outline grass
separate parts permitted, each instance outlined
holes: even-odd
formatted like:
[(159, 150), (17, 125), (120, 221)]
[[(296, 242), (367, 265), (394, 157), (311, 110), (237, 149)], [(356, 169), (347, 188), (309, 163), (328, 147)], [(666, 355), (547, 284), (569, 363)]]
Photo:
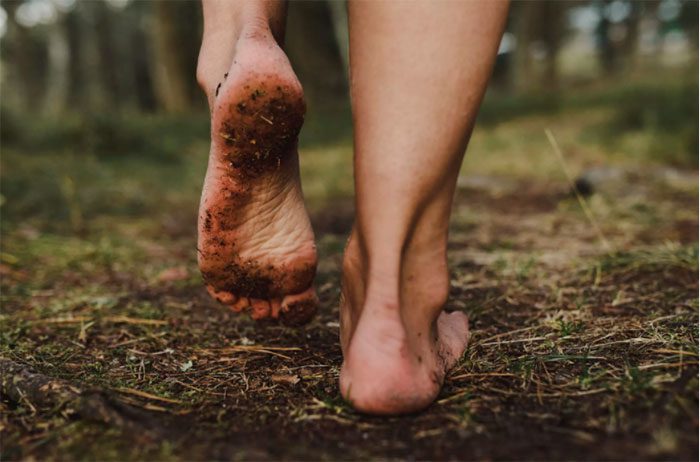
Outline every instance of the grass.
[[(682, 113), (688, 85), (644, 79), (559, 98), (554, 114), (545, 102), (488, 98), (461, 175), (454, 208), (449, 255), (453, 275), (449, 308), (469, 312), (474, 336), (460, 364), (450, 375), (436, 404), (420, 415), (383, 419), (358, 415), (339, 397), (336, 386), (341, 355), (337, 342), (337, 304), (340, 255), (352, 218), (351, 150), (346, 110), (325, 121), (333, 126), (326, 132), (322, 121), (310, 119), (311, 131), (301, 144), (304, 184), (316, 228), (321, 258), (317, 283), (322, 309), (318, 318), (302, 330), (255, 322), (225, 311), (206, 295), (196, 270), (193, 231), (207, 148), (206, 118), (127, 117), (85, 125), (78, 119), (39, 127), (31, 138), (25, 124), (3, 125), (0, 356), (79, 387), (106, 390), (120, 403), (145, 411), (153, 423), (173, 430), (166, 437), (154, 439), (69, 415), (61, 405), (45, 408), (26, 401), (0, 400), (3, 459), (168, 460), (211, 459), (538, 459), (697, 459), (698, 321), (697, 169), (681, 141), (669, 143), (667, 156), (653, 144), (697, 127), (697, 112)], [(612, 249), (606, 251), (570, 189), (543, 132), (552, 130), (575, 177), (594, 169), (624, 172), (597, 183), (586, 204)], [(630, 117), (640, 105), (658, 116)], [(649, 94), (649, 104), (637, 102), (638, 94)]]

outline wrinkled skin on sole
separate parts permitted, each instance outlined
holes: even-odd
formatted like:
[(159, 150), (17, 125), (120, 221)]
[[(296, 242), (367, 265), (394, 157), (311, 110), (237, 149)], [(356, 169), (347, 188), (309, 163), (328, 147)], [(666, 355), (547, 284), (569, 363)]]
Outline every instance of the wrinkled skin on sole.
[(302, 89), (282, 51), (276, 46), (254, 42), (239, 53), (224, 80), (217, 88), (212, 110), (212, 144), (199, 213), (198, 254), (199, 266), (208, 290), (212, 296), (235, 311), (248, 311), (254, 319), (278, 318), (286, 324), (297, 325), (308, 321), (316, 311), (317, 299), (312, 285), (316, 269), (316, 254), (313, 235), (303, 201), (299, 179), (297, 148), (297, 136), (303, 123), (305, 108)]

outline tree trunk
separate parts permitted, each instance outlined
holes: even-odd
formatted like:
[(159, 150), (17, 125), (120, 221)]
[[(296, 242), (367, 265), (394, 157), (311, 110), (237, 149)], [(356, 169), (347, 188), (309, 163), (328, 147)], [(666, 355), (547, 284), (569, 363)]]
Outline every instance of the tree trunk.
[(168, 112), (184, 112), (189, 106), (188, 78), (184, 74), (184, 70), (181, 61), (177, 32), (178, 20), (177, 9), (182, 6), (180, 2), (162, 1), (152, 2), (153, 12), (153, 40), (155, 57), (152, 61), (155, 90), (156, 95), (161, 107)]
[(99, 38), (96, 21), (97, 9), (100, 5), (95, 2), (82, 2), (77, 5), (74, 11), (75, 15), (72, 25), (74, 34), (72, 45), (77, 52), (73, 63), (75, 67), (74, 71), (77, 76), (73, 91), (77, 98), (81, 108), (89, 113), (103, 111), (106, 107), (106, 95), (98, 42)]
[(605, 74), (610, 75), (615, 72), (617, 65), (617, 53), (610, 36), (610, 32), (611, 24), (605, 15), (604, 11), (605, 7), (611, 2), (607, 0), (599, 5), (599, 12), (601, 16), (601, 19), (595, 32), (597, 37), (600, 66)]
[(56, 22), (49, 26), (47, 34), (48, 58), (48, 69), (47, 88), (43, 105), (45, 113), (55, 116), (60, 114), (65, 111), (67, 103), (70, 87), (70, 65), (71, 57), (69, 41), (67, 30), (67, 25), (62, 18)]
[(304, 86), (307, 102), (311, 105), (320, 105), (325, 104), (329, 101), (336, 101), (340, 95), (344, 95), (347, 87), (347, 83), (344, 64), (332, 22), (331, 9), (327, 2), (313, 1), (299, 1), (289, 3), (288, 21), (285, 48), (297, 74)]
[(536, 80), (534, 77), (533, 66), (530, 47), (533, 41), (533, 23), (535, 19), (538, 6), (536, 2), (526, 1), (512, 4), (512, 13), (514, 20), (514, 33), (516, 40), (516, 46), (513, 58), (513, 64), (511, 67), (511, 76), (510, 81), (512, 87), (519, 91), (526, 91), (532, 88)]
[(13, 91), (7, 91), (3, 93), (4, 106), (10, 107), (20, 112), (35, 111), (41, 100), (41, 95), (44, 89), (45, 43), (37, 40), (33, 31), (17, 23), (15, 19), (15, 13), (22, 1), (4, 1), (1, 6), (7, 11), (7, 30), (6, 35), (0, 43), (2, 48), (3, 62), (6, 67), (3, 71), (3, 83), (7, 89), (12, 87)]
[(541, 3), (542, 25), (542, 38), (547, 52), (544, 73), (542, 81), (544, 88), (552, 89), (556, 89), (559, 83), (558, 74), (558, 57), (561, 46), (561, 42), (563, 35), (563, 28), (565, 8), (566, 8), (565, 2), (552, 0)]

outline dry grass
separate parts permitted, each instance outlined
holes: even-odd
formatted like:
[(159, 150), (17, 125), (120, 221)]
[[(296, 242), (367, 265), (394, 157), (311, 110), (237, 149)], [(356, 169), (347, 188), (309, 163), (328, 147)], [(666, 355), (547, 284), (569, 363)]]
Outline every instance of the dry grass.
[[(304, 148), (302, 156), (321, 256), (317, 285), (323, 308), (315, 321), (300, 330), (257, 323), (224, 310), (207, 296), (195, 268), (194, 221), (202, 165), (199, 159), (155, 165), (141, 159), (84, 162), (56, 153), (22, 156), (4, 153), (3, 172), (11, 172), (19, 194), (8, 198), (13, 220), (5, 229), (0, 263), (2, 310), (0, 317), (0, 356), (80, 390), (96, 390), (143, 416), (159, 433), (126, 431), (122, 426), (86, 419), (60, 402), (44, 406), (28, 396), (0, 401), (2, 459), (176, 460), (209, 459), (555, 459), (698, 460), (698, 258), (697, 171), (669, 169), (587, 139), (590, 127), (607, 124), (611, 109), (593, 107), (561, 115), (529, 117), (476, 130), (455, 202), (449, 257), (453, 275), (449, 308), (469, 312), (474, 336), (461, 364), (451, 373), (437, 402), (421, 415), (386, 419), (358, 415), (339, 398), (336, 382), (342, 355), (338, 346), (337, 304), (340, 257), (353, 214), (346, 196), (351, 190), (349, 146)], [(588, 218), (573, 195), (542, 131), (551, 127), (573, 176), (592, 168), (595, 193), (587, 198)], [(71, 195), (45, 186), (40, 180), (53, 176), (72, 178), (83, 187)], [(627, 134), (642, 144), (654, 133), (638, 131)], [(207, 150), (204, 143), (187, 147), (188, 154)], [(51, 214), (65, 208), (64, 220)], [(601, 245), (600, 233), (610, 248)]]
[[(5, 266), (2, 355), (50, 376), (113, 392), (119, 401), (146, 410), (175, 429), (165, 441), (138, 441), (120, 430), (62, 416), (60, 408), (44, 409), (27, 402), (3, 403), (4, 454), (9, 457), (140, 458), (360, 458), (369, 457), (466, 458), (571, 458), (616, 459), (693, 458), (697, 456), (697, 245), (677, 233), (696, 197), (676, 184), (663, 189), (653, 177), (620, 186), (621, 194), (589, 201), (614, 251), (607, 253), (563, 182), (546, 184), (515, 182), (509, 192), (495, 178), (491, 189), (462, 188), (458, 194), (450, 253), (454, 273), (450, 309), (463, 309), (471, 314), (474, 338), (460, 365), (452, 372), (436, 405), (418, 416), (389, 419), (368, 418), (356, 414), (337, 396), (336, 381), (341, 357), (337, 342), (338, 265), (343, 236), (321, 230), (322, 256), (319, 290), (324, 308), (319, 318), (301, 331), (268, 324), (260, 326), (222, 310), (209, 300), (194, 273), (189, 238), (159, 243), (179, 256), (167, 261), (175, 267), (184, 265), (188, 271), (171, 271), (166, 281), (148, 254), (134, 255), (117, 242), (103, 243), (109, 258), (101, 259), (93, 253), (72, 255), (70, 264), (57, 256)], [(631, 211), (630, 200), (644, 202), (665, 220), (647, 224)], [(31, 240), (17, 233), (7, 254), (31, 244)], [(46, 275), (28, 283), (22, 274)]]

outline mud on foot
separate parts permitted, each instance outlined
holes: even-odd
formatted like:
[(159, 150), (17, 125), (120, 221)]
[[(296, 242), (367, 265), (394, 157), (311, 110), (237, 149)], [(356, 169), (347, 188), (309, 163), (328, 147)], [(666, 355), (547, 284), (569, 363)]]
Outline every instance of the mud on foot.
[(309, 320), (318, 307), (312, 284), (316, 269), (316, 253), (313, 234), (303, 200), (299, 177), (297, 137), (303, 122), (305, 107), (302, 89), (284, 53), (270, 37), (270, 40), (240, 40), (234, 61), (220, 85), (216, 87), (212, 110), (211, 151), (201, 199), (198, 228), (198, 257), (200, 269), (210, 294), (235, 311), (248, 311), (255, 319), (278, 318), (287, 324), (301, 324)]

